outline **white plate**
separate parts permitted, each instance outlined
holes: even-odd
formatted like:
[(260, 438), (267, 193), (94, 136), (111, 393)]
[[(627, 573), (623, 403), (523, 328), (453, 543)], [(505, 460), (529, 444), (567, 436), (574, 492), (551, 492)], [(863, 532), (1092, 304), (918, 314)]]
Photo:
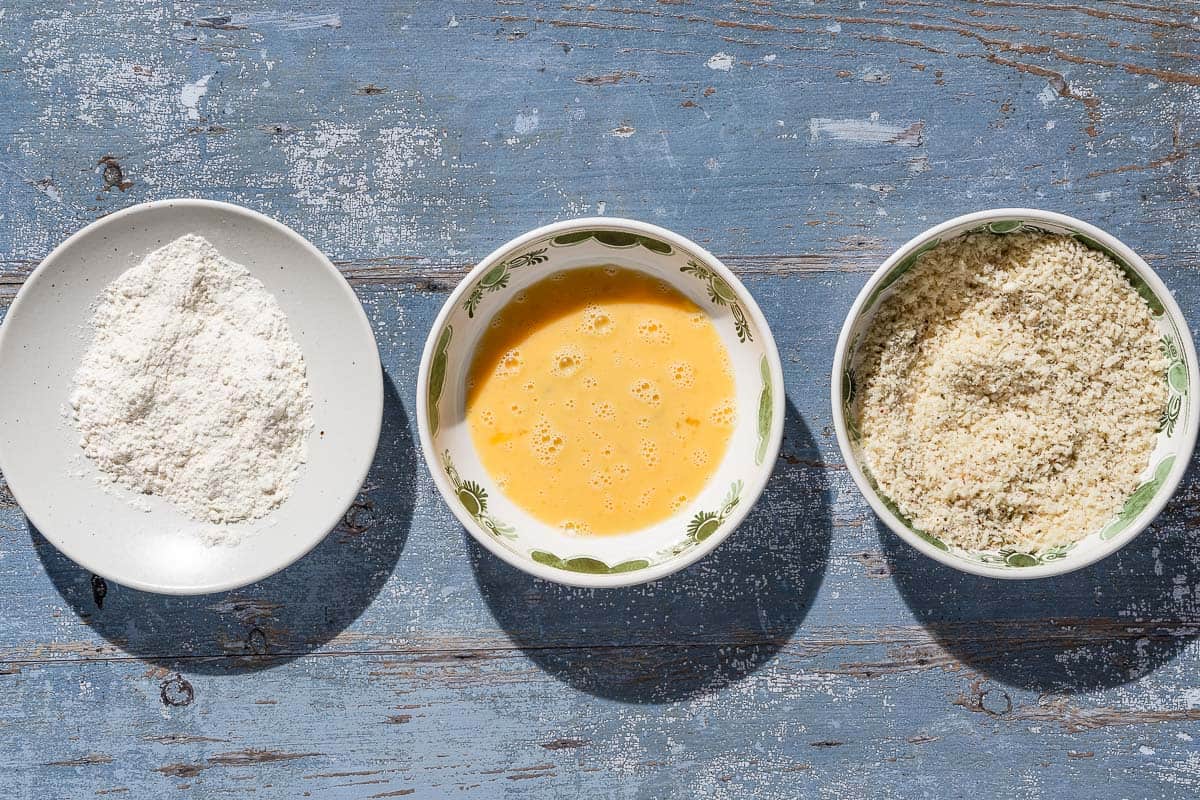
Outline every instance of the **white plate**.
[[(380, 360), (370, 325), (352, 289), (328, 259), (293, 230), (263, 215), (229, 204), (199, 200), (166, 200), (133, 207), (98, 220), (67, 239), (46, 258), (23, 285), (0, 327), (0, 466), (12, 492), (32, 524), (62, 552), (88, 570), (128, 587), (170, 594), (200, 594), (245, 586), (290, 565), (319, 543), (352, 502), (370, 466), (379, 437), (383, 402)], [(245, 266), (277, 299), (304, 354), (314, 405), (308, 459), (288, 500), (266, 518), (236, 526), (247, 530), (236, 545), (207, 545), (200, 534), (205, 525), (191, 520), (165, 501), (103, 489), (95, 479), (96, 467), (81, 454), (78, 433), (62, 412), (78, 363), (91, 337), (91, 308), (106, 285), (149, 253), (188, 232), (204, 236), (227, 258)], [(131, 497), (149, 501), (150, 511), (139, 510), (129, 503)]]

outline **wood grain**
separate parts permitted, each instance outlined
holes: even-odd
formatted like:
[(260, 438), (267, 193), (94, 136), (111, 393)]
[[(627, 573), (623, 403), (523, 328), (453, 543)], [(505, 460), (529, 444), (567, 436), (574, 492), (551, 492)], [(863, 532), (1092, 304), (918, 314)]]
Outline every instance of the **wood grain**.
[[(1189, 315), (1199, 309), (1200, 24), (1194, 3), (966, 1), (551, 3), (517, 0), (416, 4), (228, 3), (221, 6), (86, 0), (56, 9), (16, 1), (0, 17), (0, 315), (34, 266), (64, 237), (99, 216), (150, 199), (195, 195), (241, 203), (287, 222), (329, 254), (355, 287), (373, 323), (388, 379), (382, 447), (359, 500), (319, 549), (285, 572), (237, 593), (168, 599), (113, 586), (78, 569), (29, 527), (0, 480), (0, 791), (10, 797), (558, 797), (631, 798), (1192, 797), (1200, 788), (1200, 548), (1195, 537), (1200, 487), (1193, 473), (1158, 523), (1119, 554), (1076, 574), (1019, 586), (972, 578), (934, 565), (879, 527), (841, 465), (828, 410), (828, 370), (841, 319), (869, 272), (910, 236), (952, 215), (985, 207), (1026, 205), (1071, 213), (1112, 231), (1155, 264)], [(601, 593), (532, 581), (476, 548), (442, 505), (414, 447), (413, 391), (420, 349), (438, 307), (470, 265), (507, 239), (541, 223), (586, 214), (626, 215), (664, 225), (705, 244), (743, 276), (772, 324), (785, 364), (789, 402), (785, 445), (768, 492), (744, 527), (702, 564), (654, 585)]]

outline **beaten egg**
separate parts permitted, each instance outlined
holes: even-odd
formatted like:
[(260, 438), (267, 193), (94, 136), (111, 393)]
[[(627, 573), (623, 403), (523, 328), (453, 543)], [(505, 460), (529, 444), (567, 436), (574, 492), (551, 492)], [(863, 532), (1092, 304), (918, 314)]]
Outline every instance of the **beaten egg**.
[(479, 342), (468, 373), (466, 415), (473, 442), (485, 468), (509, 498), (539, 520), (570, 533), (604, 535), (630, 532), (665, 520), (699, 494), (723, 458), (736, 422), (734, 381), (729, 357), (708, 314), (670, 285), (642, 272), (613, 267), (588, 267), (556, 273), (523, 290), (496, 314)]

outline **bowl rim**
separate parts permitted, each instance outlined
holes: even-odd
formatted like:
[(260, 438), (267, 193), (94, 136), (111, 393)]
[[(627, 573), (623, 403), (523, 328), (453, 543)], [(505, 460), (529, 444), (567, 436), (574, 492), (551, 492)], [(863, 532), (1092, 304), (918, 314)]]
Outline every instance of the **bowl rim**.
[[(926, 556), (960, 571), (985, 577), (1013, 580), (1028, 580), (1064, 574), (1089, 566), (1120, 550), (1151, 524), (1174, 495), (1190, 463), (1200, 425), (1200, 398), (1196, 395), (1200, 386), (1196, 351), (1189, 326), (1173, 295), (1155, 271), (1134, 250), (1112, 235), (1094, 225), (1062, 213), (1029, 208), (994, 208), (960, 215), (929, 228), (904, 243), (876, 269), (858, 294), (843, 323), (834, 354), (831, 377), (831, 408), (838, 445), (852, 479), (877, 516), (896, 535)], [(1143, 519), (1079, 558), (1070, 557), (1020, 569), (992, 566), (970, 561), (941, 550), (912, 533), (886, 508), (865, 476), (850, 441), (843, 411), (842, 376), (849, 349), (851, 330), (874, 291), (895, 264), (925, 242), (951, 229), (970, 223), (982, 224), (1005, 219), (1053, 223), (1079, 231), (1121, 256), (1151, 287), (1179, 332), (1189, 369), (1189, 415), (1182, 448), (1159, 492), (1142, 513)]]
[[(422, 353), (416, 385), (418, 430), (421, 447), (428, 470), (445, 504), (459, 522), (483, 548), (510, 565), (535, 577), (564, 585), (588, 588), (614, 588), (644, 584), (680, 571), (708, 555), (739, 527), (759, 499), (773, 473), (782, 441), (785, 401), (782, 363), (770, 328), (756, 301), (735, 274), (706, 249), (685, 237), (653, 224), (621, 217), (593, 216), (563, 220), (538, 227), (500, 245), (475, 265), (458, 283), (446, 300), (432, 324)], [(545, 237), (581, 229), (605, 229), (646, 235), (664, 240), (696, 257), (728, 283), (742, 304), (744, 311), (761, 334), (762, 345), (769, 364), (772, 383), (772, 430), (764, 459), (746, 479), (743, 498), (718, 531), (684, 554), (634, 572), (609, 574), (578, 573), (554, 568), (522, 556), (498, 543), (477, 524), (453, 498), (454, 494), (450, 481), (439, 466), (429, 425), (427, 391), (430, 370), (439, 335), (462, 298), (480, 278), (502, 258), (534, 241)]]
[[(383, 373), (381, 365), (375, 372), (374, 406), (379, 410), (371, 415), (374, 421), (370, 455), (358, 471), (355, 489), (347, 496), (339, 495), (336, 513), (321, 521), (310, 538), (304, 539), (286, 561), (271, 562), (243, 577), (187, 586), (181, 586), (119, 577), (95, 568), (73, 548), (44, 527), (36, 511), (32, 512), (21, 502), (20, 491), (10, 481), (6, 482), (22, 513), (51, 544), (75, 563), (91, 572), (125, 587), (158, 594), (180, 596), (196, 596), (239, 589), (265, 579), (293, 565), (319, 545), (337, 525), (359, 492), (373, 464), (382, 428), (383, 398)], [(27, 288), (44, 279), (46, 265), (65, 252), (88, 233), (137, 214), (164, 208), (206, 208), (246, 217), (273, 229), (296, 242), (313, 256), (315, 261), (337, 278), (344, 295), (350, 299), (356, 312), (354, 323), (368, 334), (376, 364), (380, 364), (378, 357), (378, 344), (361, 302), (344, 276), (323, 252), (288, 225), (265, 214), (234, 203), (200, 198), (166, 198), (132, 205), (94, 220), (70, 235), (49, 252), (23, 282), (5, 314), (5, 322), (20, 310), (29, 293)], [(7, 477), (6, 465), (10, 462), (0, 442), (0, 471)], [(9, 329), (6, 324), (0, 324), (0, 351)]]

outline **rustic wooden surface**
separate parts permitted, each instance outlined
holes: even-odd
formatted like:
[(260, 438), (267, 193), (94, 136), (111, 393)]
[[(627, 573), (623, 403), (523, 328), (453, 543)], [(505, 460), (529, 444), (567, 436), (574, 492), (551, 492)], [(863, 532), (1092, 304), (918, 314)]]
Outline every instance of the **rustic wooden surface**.
[[(1194, 797), (1200, 789), (1200, 552), (1194, 533), (1200, 489), (1194, 474), (1159, 522), (1120, 554), (1079, 573), (1030, 585), (961, 576), (927, 561), (879, 527), (844, 471), (831, 430), (826, 378), (840, 320), (869, 272), (906, 238), (960, 211), (1025, 204), (1071, 213), (1106, 227), (1149, 258), (1191, 314), (1199, 309), (1200, 6), (1194, 3), (899, 0), (836, 2), (481, 3), (170, 3), (80, 0), (58, 9), (18, 0), (0, 9), (0, 308), (55, 243), (94, 218), (143, 200), (190, 195), (234, 201), (277, 217), (307, 235), (345, 270), (372, 317), (389, 381), (383, 442), (362, 499), (319, 549), (286, 572), (240, 592), (185, 600), (142, 594), (92, 578), (33, 532), (0, 484), (0, 791), (4, 797), (538, 797), (635, 798)], [(702, 241), (744, 277), (774, 327), (787, 372), (789, 428), (772, 486), (749, 522), (714, 555), (684, 575), (622, 592), (569, 590), (529, 579), (475, 548), (441, 503), (414, 448), (414, 373), (427, 328), (453, 282), (492, 247), (540, 223), (594, 212), (647, 219)]]

